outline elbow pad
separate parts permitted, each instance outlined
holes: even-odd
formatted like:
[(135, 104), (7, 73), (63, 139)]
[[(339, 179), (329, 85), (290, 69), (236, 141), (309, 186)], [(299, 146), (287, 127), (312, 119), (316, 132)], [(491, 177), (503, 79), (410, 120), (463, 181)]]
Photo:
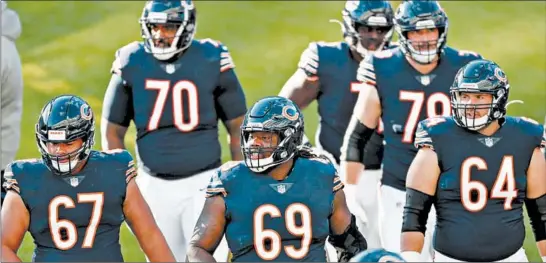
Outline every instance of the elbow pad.
[(537, 242), (539, 241), (546, 240), (546, 194), (534, 199), (525, 199), (525, 203), (530, 220), (533, 231)]
[(374, 129), (368, 128), (355, 117), (352, 118), (346, 131), (350, 132), (347, 137), (346, 134), (345, 143), (345, 149), (342, 149), (341, 159), (345, 161), (349, 161), (358, 162), (364, 164), (364, 151), (366, 144), (374, 132)]
[(406, 190), (406, 204), (404, 208), (403, 221), (402, 228), (402, 232), (411, 232), (418, 231), (424, 234), (426, 230), (426, 225), (429, 213), (431, 209), (432, 205), (434, 201), (434, 196), (429, 195), (414, 189), (408, 188)]
[(328, 240), (331, 245), (336, 249), (338, 257), (338, 262), (347, 262), (357, 254), (367, 249), (367, 242), (363, 235), (359, 231), (356, 225), (356, 220), (354, 215), (351, 215), (351, 222), (344, 232), (339, 235), (334, 235), (331, 233)]

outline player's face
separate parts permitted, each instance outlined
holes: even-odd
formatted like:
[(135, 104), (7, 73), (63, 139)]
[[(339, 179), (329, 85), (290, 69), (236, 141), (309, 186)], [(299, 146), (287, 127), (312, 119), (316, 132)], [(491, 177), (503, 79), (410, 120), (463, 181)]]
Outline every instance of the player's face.
[(357, 30), (359, 34), (361, 44), (366, 50), (373, 51), (377, 50), (382, 43), (386, 35), (390, 29), (389, 27), (368, 26), (364, 25), (357, 25)]
[(256, 148), (265, 149), (264, 151), (257, 151), (252, 153), (250, 157), (253, 160), (261, 159), (270, 157), (273, 151), (278, 144), (278, 136), (276, 133), (270, 132), (256, 131), (258, 132), (250, 132), (247, 144), (251, 146)]
[(428, 29), (422, 29), (414, 31), (409, 31), (407, 37), (414, 49), (421, 52), (433, 50), (435, 49), (437, 42), (439, 38), (439, 30), (436, 28), (430, 28)]
[[(47, 145), (48, 150), (49, 154), (53, 155), (54, 156), (67, 156), (58, 160), (59, 163), (67, 163), (69, 160), (69, 155), (67, 154), (73, 153), (77, 151), (81, 148), (83, 144), (83, 139), (79, 138), (75, 140), (70, 142), (62, 143), (58, 143), (48, 142)], [(75, 159), (78, 156), (74, 156)]]
[(172, 43), (178, 29), (179, 25), (177, 24), (156, 24), (151, 26), (151, 31), (152, 37), (154, 41), (154, 45), (157, 47), (164, 48), (170, 47)]
[(479, 93), (466, 93), (462, 92), (459, 99), (461, 104), (476, 105), (488, 105), (480, 107), (481, 106), (467, 108), (465, 111), (465, 117), (471, 119), (480, 118), (489, 114), (490, 106), (489, 106), (493, 101), (493, 97), (491, 94)]

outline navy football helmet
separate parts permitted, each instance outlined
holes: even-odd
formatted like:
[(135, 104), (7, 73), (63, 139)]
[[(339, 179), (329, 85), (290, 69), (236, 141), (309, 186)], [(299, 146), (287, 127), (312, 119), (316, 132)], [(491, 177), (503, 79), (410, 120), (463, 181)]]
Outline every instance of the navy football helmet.
[(379, 248), (377, 249), (369, 249), (358, 254), (351, 259), (350, 262), (405, 262), (405, 260), (399, 254), (392, 252), (384, 250), (386, 249)]
[[(289, 99), (277, 96), (266, 97), (258, 101), (250, 108), (245, 116), (241, 129), (241, 148), (245, 163), (253, 172), (261, 173), (265, 173), (269, 171), (274, 167), (289, 160), (294, 157), (303, 140), (304, 128), (304, 123), (303, 116), (296, 104)], [(254, 144), (250, 139), (253, 132), (270, 132), (278, 135), (278, 139), (277, 143), (267, 147)]]
[[(391, 5), (389, 1), (369, 0), (362, 0), (356, 1), (348, 0), (342, 12), (343, 22), (332, 20), (330, 21), (339, 23), (342, 27), (343, 37), (350, 47), (364, 57), (371, 51), (381, 50), (388, 46), (392, 38), (393, 30), (393, 23), (394, 13)], [(367, 36), (373, 29), (377, 33), (376, 37)], [(366, 33), (359, 32), (362, 27)]]
[[(478, 130), (483, 128), (492, 122), (505, 116), (506, 112), (506, 108), (508, 104), (509, 88), (510, 86), (506, 75), (502, 69), (494, 62), (486, 60), (474, 60), (460, 69), (457, 74), (450, 90), (452, 113), (457, 124), (462, 127), (472, 130)], [(493, 97), (492, 103), (482, 104), (471, 104), (467, 101), (461, 100), (461, 93), (480, 93), (491, 94)], [(489, 110), (488, 114), (480, 117), (476, 117), (476, 110), (483, 110), (485, 109)]]
[[(169, 60), (189, 47), (194, 37), (197, 25), (196, 16), (196, 10), (192, 0), (154, 0), (152, 1), (147, 1), (145, 5), (139, 22), (141, 26), (141, 31), (146, 51), (153, 54), (158, 60)], [(159, 25), (169, 29), (177, 30), (173, 39), (166, 39), (158, 37), (159, 32), (157, 28)]]
[[(448, 24), (448, 17), (437, 1), (420, 0), (416, 1), (405, 1), (400, 4), (395, 14), (395, 29), (398, 34), (401, 50), (405, 54), (409, 56), (416, 62), (422, 64), (429, 64), (437, 60), (440, 56), (447, 42)], [(414, 43), (408, 38), (408, 32), (424, 29), (432, 29), (437, 28), (439, 32), (439, 36), (437, 40), (431, 40), (426, 43), (422, 43), (418, 42)], [(414, 46), (421, 46), (425, 50), (421, 50)]]
[[(79, 97), (72, 95), (63, 95), (53, 99), (46, 104), (41, 111), (35, 130), (37, 145), (43, 160), (47, 166), (54, 174), (63, 175), (69, 175), (78, 164), (88, 158), (94, 143), (94, 115), (89, 104)], [(67, 143), (81, 138), (84, 142), (80, 148), (73, 152), (61, 155), (51, 154), (48, 149), (47, 143)]]

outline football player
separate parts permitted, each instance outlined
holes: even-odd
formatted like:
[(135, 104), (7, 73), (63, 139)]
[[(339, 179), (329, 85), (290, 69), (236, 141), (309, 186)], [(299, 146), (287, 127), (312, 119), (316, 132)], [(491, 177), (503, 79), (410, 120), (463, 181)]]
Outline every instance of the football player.
[[(375, 53), (366, 57), (361, 63), (356, 77), (362, 82), (360, 95), (354, 109), (353, 117), (346, 134), (342, 152), (341, 170), (347, 174), (347, 181), (355, 181), (365, 163), (362, 157), (365, 146), (374, 132), (381, 117), (384, 127), (385, 150), (379, 200), (380, 234), (383, 247), (389, 251), (400, 252), (400, 231), (402, 223), (403, 204), (405, 203), (405, 183), (407, 171), (416, 151), (412, 144), (417, 123), (427, 117), (450, 115), (449, 88), (458, 69), (470, 61), (481, 57), (473, 52), (459, 51), (446, 46), (448, 27), (448, 17), (437, 1), (403, 1), (395, 13), (395, 29), (399, 38), (400, 47)], [(427, 241), (430, 241), (431, 235), (427, 235)], [(430, 245), (424, 248), (430, 250)], [(423, 256), (430, 255), (423, 252)], [(430, 220), (433, 225), (434, 218)]]
[(43, 158), (15, 161), (8, 165), (5, 172), (6, 181), (4, 187), (8, 192), (1, 212), (2, 262), (21, 262), (16, 253), (27, 231), (31, 234), (36, 245), (33, 256), (33, 262), (51, 262), (56, 261), (75, 262), (82, 261), (95, 262), (99, 261), (123, 262), (119, 237), (121, 223), (125, 220), (136, 236), (143, 251), (154, 262), (174, 262), (174, 257), (167, 244), (136, 184), (134, 179), (137, 174), (132, 156), (125, 150), (102, 152), (91, 150), (94, 143), (94, 116), (91, 107), (81, 98), (71, 95), (63, 95), (50, 100), (43, 108), (35, 128), (37, 146)]
[(435, 117), (420, 122), (416, 134), (415, 145), (419, 150), (410, 167), (407, 182), (407, 195), (402, 232), (402, 252), (407, 261), (419, 261), (426, 221), (431, 205), (435, 206), (438, 219), (434, 238), (435, 261), (444, 262), (466, 261), (475, 262), (528, 262), (523, 247), (525, 237), (525, 229), (522, 204), (525, 203), (541, 256), (546, 260), (546, 171), (546, 162), (540, 150), (546, 146), (546, 135), (542, 126), (532, 119), (505, 116), (510, 87), (507, 77), (501, 68), (493, 62), (485, 60), (472, 61), (459, 71), (451, 88), (452, 117)]
[[(316, 141), (317, 147), (332, 156), (337, 166), (339, 165), (340, 149), (359, 91), (353, 84), (357, 82), (356, 73), (360, 61), (366, 56), (377, 50), (383, 50), (391, 47), (391, 39), (393, 31), (393, 9), (388, 1), (381, 1), (361, 0), (359, 1), (347, 1), (342, 13), (343, 19), (342, 30), (345, 41), (329, 43), (321, 42), (312, 42), (302, 54), (296, 71), (284, 86), (279, 95), (291, 99), (302, 109), (306, 108), (313, 100), (317, 100), (320, 119)], [(366, 173), (358, 182), (358, 188), (351, 182), (345, 182), (345, 191), (349, 208), (356, 217), (359, 228), (366, 238), (370, 247), (380, 247), (379, 238), (377, 210), (377, 187), (381, 173), (380, 169), (383, 153), (382, 137), (375, 132), (366, 148), (364, 159)], [(342, 173), (341, 178), (345, 179)]]
[(357, 253), (367, 248), (366, 241), (357, 229), (354, 217), (347, 208), (343, 191), (343, 184), (336, 173), (336, 169), (328, 158), (314, 153), (311, 149), (302, 145), (304, 130), (303, 116), (297, 106), (291, 101), (282, 97), (267, 97), (254, 104), (245, 117), (242, 128), (241, 140), (244, 162), (229, 162), (223, 165), (212, 178), (207, 190), (208, 197), (194, 232), (187, 257), (191, 261), (210, 262), (214, 260), (211, 255), (225, 232), (228, 244), (233, 254), (232, 261), (278, 261), (282, 262), (297, 261), (327, 261), (324, 249), (326, 238), (330, 235), (329, 242), (338, 250), (338, 260), (346, 262)]
[[(195, 6), (191, 0), (146, 1), (140, 22), (144, 42), (134, 42), (117, 50), (111, 78), (103, 103), (102, 144), (104, 149), (125, 148), (124, 139), (129, 123), (133, 120), (137, 131), (136, 140), (139, 176), (137, 182), (177, 260), (182, 262), (185, 258), (185, 251), (197, 219), (205, 201), (205, 189), (211, 175), (221, 164), (221, 147), (218, 136), (218, 119), (221, 119), (228, 131), (231, 154), (234, 160), (242, 160), (239, 142), (240, 127), (246, 108), (245, 96), (234, 69), (234, 65), (227, 47), (216, 41), (208, 39), (196, 40), (194, 36), (197, 24)], [(218, 251), (219, 261), (227, 261), (228, 251)]]

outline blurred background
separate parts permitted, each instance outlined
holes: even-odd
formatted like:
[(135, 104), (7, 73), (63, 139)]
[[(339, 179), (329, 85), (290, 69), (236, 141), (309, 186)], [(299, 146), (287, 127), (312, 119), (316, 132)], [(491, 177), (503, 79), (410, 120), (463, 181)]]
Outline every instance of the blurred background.
[[(96, 116), (100, 116), (103, 96), (110, 77), (109, 71), (117, 49), (133, 41), (140, 41), (140, 28), (138, 22), (144, 1), (8, 1), (8, 7), (18, 12), (22, 23), (23, 31), (17, 45), (23, 63), (24, 93), (21, 145), (17, 155), (17, 159), (39, 157), (35, 141), (34, 128), (41, 107), (54, 96), (65, 93), (73, 93), (86, 99), (94, 109)], [(276, 95), (290, 75), (295, 71), (301, 53), (311, 41), (340, 41), (342, 36), (339, 25), (327, 22), (330, 18), (340, 19), (345, 1), (316, 2), (312, 1), (239, 1), (235, 2), (197, 1), (197, 38), (212, 38), (220, 41), (229, 48), (236, 65), (236, 71), (243, 85), (249, 105), (265, 95)], [(524, 116), (543, 122), (546, 112), (546, 1), (450, 1), (441, 3), (449, 18), (448, 45), (456, 48), (475, 51), (496, 62), (505, 70), (511, 83), (510, 100), (523, 100), (525, 104), (513, 104), (508, 108), (509, 115)], [(131, 233), (123, 226), (121, 243), (126, 261), (146, 261)], [(316, 103), (305, 111), (307, 135), (313, 140), (317, 122)], [(534, 237), (529, 229), (526, 242), (526, 248), (530, 261), (540, 261), (534, 243)], [(28, 234), (19, 252), (24, 261), (31, 261), (33, 246), (32, 239)], [(224, 147), (223, 156), (224, 161), (229, 159), (229, 151), (226, 145), (225, 132), (222, 126), (220, 137)], [(127, 144), (134, 155), (134, 126), (128, 133)], [(97, 121), (96, 149), (100, 149), (99, 117)], [(393, 8), (397, 6), (399, 1), (393, 1)]]

